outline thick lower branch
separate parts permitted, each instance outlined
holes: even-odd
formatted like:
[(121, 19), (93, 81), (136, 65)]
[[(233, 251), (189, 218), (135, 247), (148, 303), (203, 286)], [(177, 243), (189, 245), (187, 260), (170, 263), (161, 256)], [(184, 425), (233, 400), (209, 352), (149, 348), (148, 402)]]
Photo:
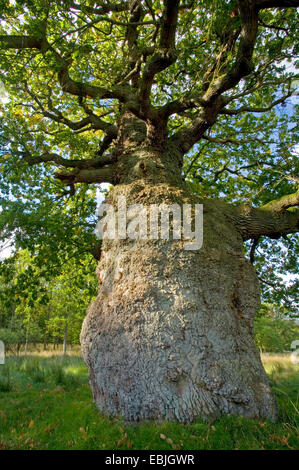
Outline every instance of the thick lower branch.
[(55, 172), (55, 177), (63, 183), (67, 185), (78, 183), (105, 183), (103, 182), (114, 184), (116, 179), (115, 173), (115, 169), (113, 165), (109, 165), (102, 168), (76, 169), (72, 171), (59, 171)]
[(256, 6), (258, 9), (279, 8), (294, 8), (299, 7), (299, 1), (297, 0), (257, 0), (256, 2)]
[(299, 232), (299, 210), (278, 212), (266, 208), (266, 206), (261, 208), (254, 208), (248, 205), (241, 205), (243, 206), (236, 207), (229, 215), (230, 220), (241, 234), (244, 241), (250, 239), (256, 239), (260, 236), (266, 236), (273, 239), (277, 239), (288, 234)]

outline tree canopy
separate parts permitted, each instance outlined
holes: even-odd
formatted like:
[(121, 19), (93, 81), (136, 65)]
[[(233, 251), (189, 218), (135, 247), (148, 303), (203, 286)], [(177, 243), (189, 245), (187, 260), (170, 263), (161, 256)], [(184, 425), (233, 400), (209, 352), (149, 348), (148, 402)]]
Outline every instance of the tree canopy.
[[(275, 243), (252, 232), (248, 234), (248, 256), (257, 263), (267, 296), (281, 298), (286, 287), (280, 288), (274, 276), (296, 272), (296, 238), (291, 234), (298, 230), (298, 148), (296, 144), (296, 96), (298, 44), (297, 38), (299, 1), (293, 0), (213, 0), (201, 1), (158, 0), (100, 1), (0, 0), (0, 58), (1, 76), (7, 95), (2, 101), (0, 116), (0, 157), (1, 237), (3, 241), (13, 235), (17, 247), (30, 249), (39, 265), (50, 272), (70, 258), (79, 259), (82, 253), (91, 252), (98, 259), (99, 249), (94, 233), (96, 200), (94, 186), (102, 182), (118, 184), (115, 168), (115, 148), (118, 142), (121, 112), (125, 109), (147, 125), (149, 139), (159, 146), (167, 142), (180, 151), (182, 156), (182, 174), (192, 191), (204, 197), (221, 198), (232, 204), (267, 208), (274, 217), (283, 215), (284, 224), (266, 233)], [(294, 283), (284, 299), (294, 300)]]

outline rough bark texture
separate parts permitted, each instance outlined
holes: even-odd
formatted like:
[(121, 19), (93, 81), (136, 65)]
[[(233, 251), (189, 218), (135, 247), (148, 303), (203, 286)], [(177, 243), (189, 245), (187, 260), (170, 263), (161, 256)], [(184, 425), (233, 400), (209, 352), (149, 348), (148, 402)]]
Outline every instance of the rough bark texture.
[(115, 187), (107, 202), (115, 203), (118, 195), (125, 194), (129, 203), (170, 203), (198, 202), (204, 204), (204, 245), (199, 251), (185, 251), (183, 241), (159, 240), (140, 241), (124, 240), (103, 242), (102, 255), (97, 272), (100, 286), (98, 296), (90, 307), (82, 328), (81, 339), (83, 357), (90, 370), (90, 381), (95, 401), (101, 412), (123, 417), (127, 420), (164, 419), (188, 423), (199, 417), (214, 418), (222, 414), (242, 415), (247, 417), (276, 419), (276, 406), (253, 337), (253, 320), (259, 305), (259, 290), (257, 278), (253, 268), (243, 255), (241, 235), (227, 216), (224, 205), (218, 202), (193, 200), (184, 190), (164, 182), (153, 184), (140, 180)]

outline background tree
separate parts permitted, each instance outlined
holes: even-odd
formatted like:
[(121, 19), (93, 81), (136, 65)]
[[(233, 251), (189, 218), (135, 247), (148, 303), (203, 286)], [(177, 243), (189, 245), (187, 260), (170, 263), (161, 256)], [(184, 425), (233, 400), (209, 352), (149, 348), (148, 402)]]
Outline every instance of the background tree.
[(0, 320), (0, 337), (10, 348), (14, 352), (19, 351), (22, 346), (25, 352), (29, 352), (29, 347), (36, 346), (43, 342), (43, 348), (47, 349), (48, 344), (58, 345), (64, 343), (63, 349), (66, 354), (68, 344), (78, 344), (82, 322), (86, 312), (87, 307), (96, 294), (96, 280), (94, 276), (95, 265), (91, 262), (90, 256), (86, 255), (75, 262), (62, 264), (60, 274), (44, 277), (44, 270), (39, 265), (39, 258), (30, 256), (29, 249), (19, 251), (13, 256), (1, 263), (0, 276), (1, 307)]
[[(294, 260), (294, 241), (290, 235), (298, 230), (298, 196), (296, 171), (293, 108), (288, 100), (294, 95), (297, 21), (295, 0), (194, 1), (183, 3), (178, 0), (111, 2), (31, 1), (11, 4), (3, 1), (0, 42), (3, 80), (10, 99), (3, 107), (1, 129), (2, 153), (3, 237), (15, 232), (17, 244), (22, 244), (36, 232), (38, 236), (33, 250), (39, 253), (47, 247), (50, 258), (64, 256), (68, 251), (77, 258), (79, 244), (100, 259), (98, 270), (100, 290), (84, 322), (81, 336), (83, 355), (89, 367), (94, 398), (101, 410), (133, 420), (162, 417), (187, 422), (198, 416), (213, 416), (224, 413), (275, 419), (276, 409), (253, 339), (253, 319), (259, 305), (259, 289), (255, 271), (243, 255), (243, 242), (252, 240), (249, 257), (254, 262), (256, 247), (263, 236), (275, 241), (283, 236)], [(107, 202), (115, 204), (119, 195), (125, 195), (128, 203), (148, 204), (198, 202), (204, 204), (204, 245), (200, 251), (186, 251), (181, 240), (116, 240), (103, 243), (100, 251), (93, 234), (90, 208), (94, 209), (87, 186), (109, 181), (114, 187), (107, 196)], [(73, 220), (84, 227), (84, 236), (72, 231)], [(63, 242), (63, 233), (75, 235)], [(264, 242), (261, 258), (270, 245)], [(58, 236), (47, 237), (54, 230)], [(288, 267), (295, 270), (293, 260)]]

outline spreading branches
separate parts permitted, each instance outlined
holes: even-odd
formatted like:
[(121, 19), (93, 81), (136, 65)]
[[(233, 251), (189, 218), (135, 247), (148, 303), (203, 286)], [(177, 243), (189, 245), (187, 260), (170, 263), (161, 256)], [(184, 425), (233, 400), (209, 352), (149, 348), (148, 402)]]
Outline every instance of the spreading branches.
[[(264, 112), (284, 101), (291, 93), (286, 95), (265, 108), (253, 108), (245, 105), (236, 110), (226, 108), (227, 104), (237, 97), (222, 96), (226, 92), (232, 90), (241, 80), (253, 72), (252, 58), (257, 37), (259, 21), (258, 14), (261, 9), (277, 7), (285, 8), (298, 6), (298, 1), (239, 0), (233, 13), (225, 19), (227, 25), (220, 34), (220, 44), (214, 61), (207, 69), (201, 79), (203, 83), (201, 91), (195, 92), (191, 89), (179, 98), (162, 106), (153, 108), (150, 97), (156, 75), (166, 69), (177, 60), (176, 39), (179, 12), (195, 8), (194, 2), (188, 2), (180, 5), (180, 0), (164, 0), (162, 15), (158, 19), (151, 1), (131, 0), (130, 1), (97, 3), (89, 7), (73, 0), (66, 5), (69, 11), (81, 12), (80, 16), (75, 13), (86, 25), (80, 26), (75, 30), (96, 27), (97, 23), (108, 21), (119, 28), (123, 36), (123, 49), (127, 43), (128, 57), (128, 66), (110, 86), (97, 86), (87, 82), (74, 80), (71, 76), (72, 59), (70, 54), (64, 54), (54, 47), (55, 43), (49, 43), (45, 36), (0, 36), (1, 49), (38, 49), (47, 61), (49, 54), (55, 61), (58, 80), (64, 92), (83, 98), (88, 97), (92, 99), (114, 99), (119, 101), (137, 117), (165, 126), (170, 116), (174, 114), (181, 115), (189, 109), (195, 110), (190, 124), (180, 130), (173, 139), (184, 154), (188, 151), (216, 121), (219, 114), (233, 115), (244, 112)], [(86, 122), (93, 128), (103, 129), (103, 123), (93, 116), (74, 124), (55, 113), (47, 117), (62, 121), (71, 128), (83, 129)], [(152, 45), (144, 44), (144, 32), (141, 42), (139, 38), (142, 26), (155, 26), (148, 37), (152, 39)], [(128, 21), (123, 21), (123, 12), (127, 12), (129, 17)], [(143, 21), (148, 13), (152, 17), (151, 21)], [(89, 22), (84, 18), (91, 14), (93, 19)], [(118, 13), (120, 21), (116, 19)]]
[(45, 58), (48, 52), (52, 53), (56, 62), (58, 79), (63, 91), (71, 94), (75, 96), (105, 99), (117, 99), (123, 102), (130, 102), (134, 109), (133, 100), (129, 85), (125, 86), (113, 86), (111, 89), (103, 87), (95, 86), (85, 82), (80, 82), (73, 80), (70, 76), (70, 70), (71, 61), (58, 53), (45, 37), (41, 39), (29, 36), (14, 36), (16, 35), (7, 36), (0, 35), (0, 49), (4, 49), (6, 50), (13, 49), (17, 50), (22, 49), (39, 49)]
[(200, 139), (202, 139), (207, 130), (211, 128), (216, 121), (218, 115), (220, 111), (224, 105), (223, 100), (220, 96), (214, 103), (213, 105), (203, 107), (193, 118), (189, 126), (184, 127), (175, 133), (170, 139), (171, 143), (177, 146), (183, 154), (187, 153)]
[(299, 7), (299, 1), (297, 0), (256, 0), (254, 3), (257, 9), (279, 8), (295, 8)]
[[(207, 132), (216, 122), (219, 115), (232, 116), (247, 112), (258, 113), (266, 112), (283, 103), (295, 93), (291, 89), (286, 93), (285, 84), (292, 79), (288, 73), (283, 74), (282, 80), (276, 75), (270, 78), (269, 69), (275, 70), (275, 58), (270, 54), (253, 70), (254, 47), (262, 48), (263, 37), (257, 37), (263, 28), (259, 28), (259, 11), (268, 8), (286, 8), (299, 6), (296, 0), (236, 0), (233, 12), (229, 5), (217, 9), (215, 18), (210, 6), (205, 7), (210, 18), (199, 22), (196, 18), (199, 1), (182, 3), (178, 0), (162, 0), (161, 5), (162, 15), (153, 1), (130, 0), (122, 2), (94, 2), (90, 5), (75, 1), (65, 2), (61, 15), (67, 18), (64, 34), (51, 43), (47, 23), (35, 36), (33, 27), (30, 35), (0, 35), (0, 48), (6, 50), (36, 49), (40, 52), (46, 65), (51, 63), (63, 91), (79, 98), (79, 104), (85, 109), (87, 116), (74, 123), (64, 110), (39, 105), (42, 114), (55, 122), (65, 125), (76, 132), (101, 129), (106, 135), (98, 152), (102, 155), (116, 137), (118, 128), (82, 106), (86, 97), (92, 100), (112, 100), (116, 115), (118, 111), (115, 101), (119, 101), (124, 112), (130, 112), (147, 123), (148, 136), (152, 136), (163, 126), (164, 147), (175, 145), (183, 156), (202, 138), (214, 143), (226, 143), (207, 136)], [(100, 86), (88, 81), (78, 81), (73, 68), (72, 47), (78, 41), (81, 48), (87, 40), (92, 51), (92, 64), (96, 70), (93, 54), (102, 43), (106, 45), (108, 28), (100, 35), (96, 29), (101, 22), (110, 23), (114, 44), (122, 50), (126, 65), (118, 68), (108, 85), (101, 76)], [(172, 86), (171, 77), (177, 78), (176, 71), (161, 76), (161, 87), (157, 75), (177, 62), (181, 61), (179, 69), (186, 71), (186, 92), (174, 95), (174, 100), (159, 106), (159, 91), (155, 97), (158, 103), (155, 108), (151, 99), (151, 92), (156, 81), (158, 90)], [(250, 106), (245, 104), (246, 96), (270, 87), (270, 81), (275, 82), (273, 95), (280, 84), (284, 90), (272, 103), (265, 106)], [(188, 24), (188, 18), (193, 22), (200, 39), (190, 46), (190, 59), (181, 51), (178, 57), (176, 38), (178, 31), (180, 43)], [(174, 113), (189, 120), (179, 119), (178, 130), (168, 138), (167, 122)], [(210, 40), (207, 54), (201, 52), (201, 44)], [(68, 26), (71, 18), (77, 17), (76, 30)], [(229, 106), (230, 102), (239, 100), (243, 103), (239, 107)], [(214, 31), (211, 25), (215, 19), (218, 29)], [(194, 68), (189, 75), (188, 69), (190, 61)], [(246, 77), (245, 88), (238, 84)], [(89, 70), (85, 76), (92, 76), (93, 72)], [(71, 31), (71, 39), (67, 37)]]
[(100, 183), (107, 182), (115, 185), (116, 180), (115, 161), (111, 155), (100, 155), (96, 158), (83, 160), (72, 160), (66, 159), (55, 153), (45, 153), (36, 157), (26, 152), (17, 152), (23, 161), (25, 161), (30, 166), (42, 163), (48, 163), (58, 167), (62, 167), (67, 170), (57, 170), (54, 174), (54, 176), (66, 185), (71, 186), (71, 195), (75, 184), (76, 183)]
[[(232, 30), (224, 39), (214, 65), (205, 74), (203, 90), (203, 94), (187, 94), (181, 98), (163, 106), (160, 111), (163, 116), (169, 116), (175, 113), (182, 114), (189, 109), (197, 110), (190, 118), (190, 124), (182, 128), (171, 137), (171, 141), (179, 147), (182, 153), (188, 152), (200, 139), (204, 138), (206, 131), (212, 127), (216, 121), (219, 114), (234, 116), (244, 112), (263, 113), (271, 110), (276, 106), (285, 102), (289, 97), (297, 93), (290, 89), (291, 78), (281, 78), (281, 83), (289, 83), (289, 91), (265, 107), (242, 106), (236, 109), (230, 109), (226, 107), (228, 103), (241, 98), (266, 85), (269, 80), (264, 80), (258, 73), (253, 74), (253, 68), (252, 59), (257, 37), (259, 20), (258, 15), (260, 9), (271, 7), (270, 2), (256, 2), (249, 0), (241, 0), (237, 2), (238, 6), (237, 12), (241, 25), (241, 29)], [(234, 96), (228, 96), (224, 94), (231, 90), (239, 84), (241, 80), (251, 74), (257, 78), (257, 83), (244, 91)], [(278, 2), (282, 8), (296, 6), (297, 2), (283, 2)], [(233, 52), (238, 38), (238, 45), (236, 53)]]
[(107, 183), (116, 184), (116, 168), (114, 158), (110, 155), (102, 155), (96, 158), (84, 160), (69, 160), (54, 153), (46, 153), (39, 155), (31, 155), (29, 152), (13, 152), (20, 157), (22, 162), (26, 162), (30, 166), (36, 165), (42, 163), (47, 163), (59, 168), (63, 167), (66, 170), (56, 170), (54, 176), (67, 186), (70, 186), (71, 190), (65, 194), (74, 195), (74, 183)]
[[(203, 139), (204, 139), (212, 143), (215, 143), (223, 145), (228, 144), (238, 145), (242, 145), (253, 142), (257, 142), (264, 143), (264, 142), (257, 138), (240, 139), (240, 140), (229, 137), (225, 138), (216, 137), (212, 137), (208, 135), (203, 135)], [(271, 143), (273, 142), (269, 142), (267, 143)]]
[(40, 49), (41, 47), (41, 40), (33, 37), (27, 36), (22, 36), (12, 35), (8, 36), (4, 35), (0, 35), (0, 44), (1, 44), (0, 48), (3, 49), (7, 50), (12, 49)]
[(176, 114), (182, 115), (186, 111), (192, 109), (198, 109), (207, 105), (206, 101), (197, 94), (199, 93), (187, 93), (178, 99), (170, 102), (158, 108), (158, 112), (162, 119), (168, 119), (171, 115)]
[(66, 159), (55, 153), (46, 153), (36, 156), (26, 152), (14, 152), (21, 157), (21, 160), (31, 166), (42, 163), (47, 163), (57, 167), (62, 167), (67, 170), (57, 170), (54, 175), (58, 179), (66, 185), (68, 185), (72, 188), (75, 183), (100, 183), (107, 182), (115, 185), (116, 180), (115, 161), (111, 155), (100, 155), (96, 158), (83, 160), (70, 159)]
[(247, 76), (252, 70), (251, 61), (256, 40), (258, 28), (258, 14), (257, 9), (253, 6), (249, 0), (243, 0), (238, 2), (241, 22), (242, 26), (240, 36), (238, 51), (233, 65), (229, 66), (227, 72), (222, 71), (221, 76), (217, 78), (213, 72), (213, 79), (209, 85), (205, 86), (206, 90), (201, 100), (205, 105), (198, 113), (189, 126), (180, 130), (172, 137), (172, 141), (176, 143), (184, 154), (191, 149), (193, 145), (201, 139), (205, 133), (216, 121), (218, 115), (225, 106), (225, 98), (221, 95), (237, 85), (243, 77)]

